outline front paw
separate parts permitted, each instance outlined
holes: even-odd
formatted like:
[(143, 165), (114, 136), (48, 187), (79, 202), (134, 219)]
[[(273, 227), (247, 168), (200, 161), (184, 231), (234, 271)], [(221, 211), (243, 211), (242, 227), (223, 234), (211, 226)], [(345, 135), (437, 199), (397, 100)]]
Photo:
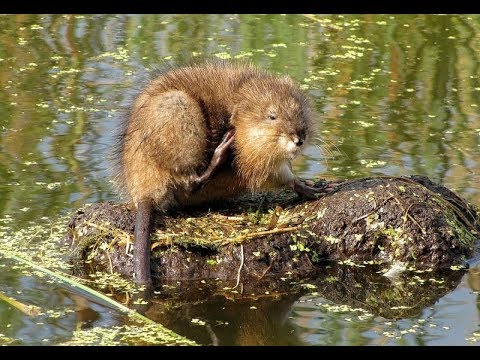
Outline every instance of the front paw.
[(229, 152), (234, 141), (234, 130), (229, 130), (224, 136), (221, 142), (217, 147), (214, 152), (211, 162), (211, 167), (216, 168), (223, 164), (227, 160)]
[(298, 195), (308, 199), (317, 199), (325, 195), (334, 191), (336, 189), (331, 185), (324, 181), (320, 181), (314, 182), (307, 180), (304, 182), (296, 178), (293, 182), (293, 189)]

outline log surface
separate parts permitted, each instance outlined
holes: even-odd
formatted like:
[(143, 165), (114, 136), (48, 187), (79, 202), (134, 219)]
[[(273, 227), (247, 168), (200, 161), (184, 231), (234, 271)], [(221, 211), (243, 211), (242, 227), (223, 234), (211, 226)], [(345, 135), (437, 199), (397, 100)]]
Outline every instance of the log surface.
[[(227, 281), (233, 286), (241, 279), (243, 284), (254, 287), (268, 279), (269, 287), (282, 283), (284, 278), (302, 279), (314, 276), (328, 260), (362, 266), (369, 264), (386, 267), (396, 264), (406, 267), (437, 270), (464, 264), (474, 253), (478, 237), (479, 226), (477, 209), (445, 187), (435, 184), (423, 176), (406, 177), (377, 177), (337, 182), (337, 191), (314, 201), (301, 201), (294, 194), (286, 192), (274, 195), (257, 194), (227, 203), (165, 215), (157, 214), (154, 223), (156, 231), (152, 236), (152, 274), (156, 281), (212, 279)], [(127, 204), (109, 202), (93, 204), (78, 210), (72, 216), (65, 239), (72, 247), (72, 259), (83, 265), (88, 258), (88, 271), (100, 268), (118, 272), (127, 277), (133, 277), (131, 253), (135, 210)]]

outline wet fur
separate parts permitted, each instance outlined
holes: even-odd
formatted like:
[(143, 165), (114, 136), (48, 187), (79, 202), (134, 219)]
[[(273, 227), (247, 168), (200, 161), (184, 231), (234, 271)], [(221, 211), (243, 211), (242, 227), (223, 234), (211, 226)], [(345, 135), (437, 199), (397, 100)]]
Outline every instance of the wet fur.
[[(143, 200), (151, 200), (158, 209), (165, 210), (178, 205), (185, 206), (237, 195), (247, 190), (253, 191), (285, 186), (292, 176), (288, 158), (280, 144), (282, 134), (303, 133), (307, 142), (312, 135), (312, 112), (307, 99), (290, 78), (271, 75), (248, 64), (231, 64), (224, 62), (207, 62), (180, 67), (168, 67), (157, 74), (137, 97), (123, 121), (114, 151), (115, 181), (118, 191), (129, 198), (136, 204)], [(187, 190), (192, 177), (204, 170), (226, 131), (232, 127), (236, 129), (233, 150), (233, 160), (225, 165), (202, 190), (190, 196)], [(279, 118), (271, 122), (266, 118), (268, 109), (272, 104)]]

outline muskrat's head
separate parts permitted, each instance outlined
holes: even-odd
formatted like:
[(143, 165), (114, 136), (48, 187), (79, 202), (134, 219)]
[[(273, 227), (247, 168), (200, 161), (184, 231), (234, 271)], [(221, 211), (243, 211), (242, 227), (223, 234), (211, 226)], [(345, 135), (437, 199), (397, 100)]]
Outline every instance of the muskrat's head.
[(231, 122), (235, 129), (235, 139), (236, 161), (239, 172), (247, 181), (250, 188), (257, 189), (270, 177), (276, 173), (281, 165), (293, 159), (301, 153), (313, 133), (312, 118), (312, 111), (305, 96), (289, 77), (276, 77), (265, 75), (267, 76), (255, 77), (243, 84), (236, 94), (234, 110), (232, 116)]

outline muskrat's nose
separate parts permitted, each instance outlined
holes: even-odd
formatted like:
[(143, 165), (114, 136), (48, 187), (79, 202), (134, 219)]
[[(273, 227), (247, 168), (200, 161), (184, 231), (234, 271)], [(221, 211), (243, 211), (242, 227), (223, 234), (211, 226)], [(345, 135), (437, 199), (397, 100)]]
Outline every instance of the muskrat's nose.
[(297, 136), (294, 136), (293, 141), (295, 145), (299, 147), (303, 145), (304, 141), (303, 139)]

